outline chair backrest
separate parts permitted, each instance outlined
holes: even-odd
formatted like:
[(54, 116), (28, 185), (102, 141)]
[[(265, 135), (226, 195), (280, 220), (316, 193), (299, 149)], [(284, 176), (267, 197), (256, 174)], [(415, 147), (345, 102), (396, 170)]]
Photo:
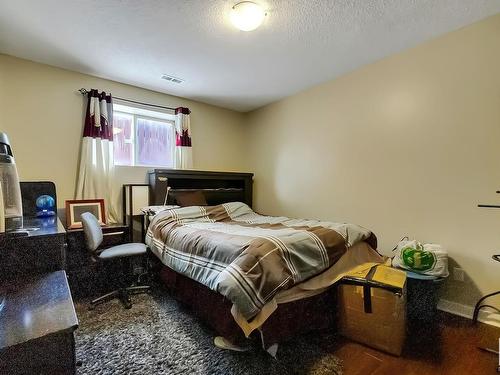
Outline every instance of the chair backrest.
[(89, 251), (95, 252), (103, 240), (103, 234), (101, 226), (98, 220), (93, 214), (89, 212), (84, 212), (86, 213), (81, 214), (81, 220), (86, 241), (86, 245)]

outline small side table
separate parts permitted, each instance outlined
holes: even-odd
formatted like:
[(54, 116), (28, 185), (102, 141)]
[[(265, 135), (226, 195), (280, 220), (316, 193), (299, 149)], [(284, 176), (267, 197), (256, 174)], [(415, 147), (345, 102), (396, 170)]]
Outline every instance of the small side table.
[[(124, 184), (123, 187), (122, 198), (123, 222), (129, 226), (129, 230), (130, 242), (143, 242), (144, 240), (143, 236), (144, 230), (144, 216), (142, 215), (141, 208), (149, 205), (150, 197), (149, 199), (150, 192), (150, 188), (148, 184)], [(140, 226), (138, 231), (133, 229), (136, 227), (138, 223)], [(137, 238), (140, 233), (141, 238)]]
[(422, 275), (407, 271), (407, 311), (409, 321), (416, 320), (432, 321), (436, 318), (437, 312), (437, 306), (439, 299), (439, 291), (445, 279), (441, 277), (430, 276)]
[(0, 314), (0, 374), (74, 374), (76, 369), (74, 332), (78, 326), (78, 322), (66, 276), (65, 271), (57, 271), (27, 279), (6, 281), (0, 287), (0, 294), (5, 296), (5, 304)]

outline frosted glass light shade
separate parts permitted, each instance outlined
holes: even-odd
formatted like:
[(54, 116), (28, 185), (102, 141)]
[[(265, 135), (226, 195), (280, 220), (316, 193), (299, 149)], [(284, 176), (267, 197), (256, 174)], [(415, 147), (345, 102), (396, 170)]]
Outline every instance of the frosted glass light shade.
[(231, 11), (230, 16), (231, 21), (235, 27), (243, 31), (250, 31), (254, 30), (259, 27), (262, 23), (264, 19), (266, 14), (263, 8), (259, 5), (253, 2), (248, 1), (244, 1), (234, 5)]

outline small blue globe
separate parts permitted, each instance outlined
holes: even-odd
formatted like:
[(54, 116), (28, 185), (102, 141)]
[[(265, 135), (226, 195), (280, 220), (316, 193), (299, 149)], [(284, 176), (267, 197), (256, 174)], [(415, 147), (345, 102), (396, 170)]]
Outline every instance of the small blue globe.
[(54, 216), (55, 214), (55, 201), (53, 197), (48, 195), (40, 195), (36, 200), (37, 216), (40, 217), (45, 217)]

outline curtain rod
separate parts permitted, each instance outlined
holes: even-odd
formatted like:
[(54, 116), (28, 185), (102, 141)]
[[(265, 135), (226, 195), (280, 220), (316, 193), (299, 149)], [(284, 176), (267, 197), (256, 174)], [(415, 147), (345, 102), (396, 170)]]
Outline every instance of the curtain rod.
[[(123, 101), (132, 103), (151, 107), (160, 108), (166, 109), (174, 111), (177, 109), (175, 108), (147, 103), (118, 97), (114, 96), (112, 97), (114, 98)], [(87, 95), (90, 91), (84, 88), (80, 88), (78, 91), (83, 95)]]

